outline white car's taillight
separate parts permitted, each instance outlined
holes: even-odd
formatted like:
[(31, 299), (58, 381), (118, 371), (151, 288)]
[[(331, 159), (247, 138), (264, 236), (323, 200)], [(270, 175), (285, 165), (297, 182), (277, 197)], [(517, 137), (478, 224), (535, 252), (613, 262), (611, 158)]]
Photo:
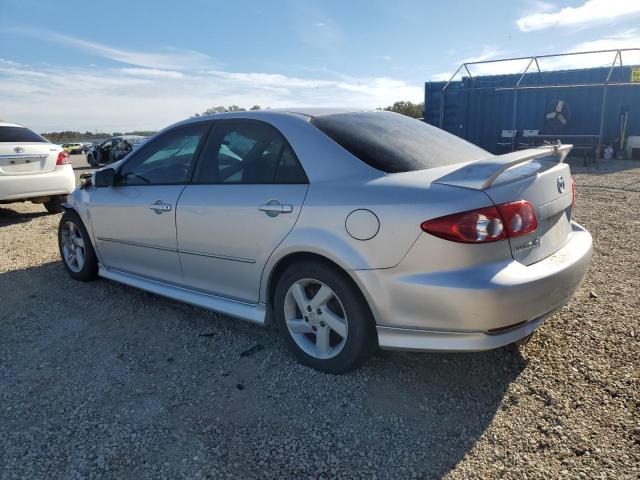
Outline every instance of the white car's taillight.
[(65, 151), (63, 150), (59, 152), (56, 162), (56, 165), (65, 165), (70, 163), (69, 156), (69, 154)]
[(420, 226), (422, 230), (433, 235), (449, 240), (464, 243), (479, 243), (492, 242), (524, 235), (537, 230), (537, 221), (534, 209), (529, 202), (522, 200), (514, 202), (453, 214), (423, 222)]
[(572, 198), (572, 209), (575, 205), (575, 183), (573, 178), (571, 178), (571, 182)]

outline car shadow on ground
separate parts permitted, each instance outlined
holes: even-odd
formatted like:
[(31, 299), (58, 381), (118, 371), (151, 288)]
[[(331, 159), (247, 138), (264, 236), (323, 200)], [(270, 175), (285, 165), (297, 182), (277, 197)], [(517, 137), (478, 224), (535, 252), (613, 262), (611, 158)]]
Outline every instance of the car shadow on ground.
[(1, 367), (0, 449), (8, 460), (23, 450), (25, 441), (48, 455), (31, 459), (56, 474), (75, 472), (82, 477), (97, 454), (102, 456), (111, 476), (123, 477), (156, 465), (176, 476), (195, 476), (197, 471), (228, 472), (246, 478), (318, 476), (346, 478), (357, 472), (359, 476), (386, 478), (439, 478), (453, 468), (482, 436), (498, 409), (509, 409), (508, 387), (527, 365), (515, 346), (482, 353), (420, 353), (380, 352), (360, 369), (344, 376), (325, 375), (297, 364), (285, 349), (274, 328), (262, 328), (104, 280), (87, 283), (72, 281), (58, 261), (44, 265), (0, 274), (0, 333), (6, 360)]
[(37, 212), (20, 212), (7, 208), (0, 207), (0, 227), (21, 223), (29, 222), (30, 220), (44, 216), (52, 215), (43, 208), (43, 211)]

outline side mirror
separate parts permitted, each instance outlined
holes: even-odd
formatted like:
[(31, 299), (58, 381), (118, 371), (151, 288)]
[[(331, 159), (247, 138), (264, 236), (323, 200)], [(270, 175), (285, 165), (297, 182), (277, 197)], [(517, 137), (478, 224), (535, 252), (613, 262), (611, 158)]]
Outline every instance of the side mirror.
[(115, 185), (115, 170), (112, 168), (106, 168), (108, 169), (99, 170), (95, 172), (94, 183), (96, 187), (111, 187)]

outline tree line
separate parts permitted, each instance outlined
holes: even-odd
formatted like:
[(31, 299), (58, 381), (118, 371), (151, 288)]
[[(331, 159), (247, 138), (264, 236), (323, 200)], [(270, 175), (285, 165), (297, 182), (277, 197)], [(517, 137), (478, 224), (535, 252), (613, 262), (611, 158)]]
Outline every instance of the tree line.
[(64, 131), (60, 132), (51, 132), (41, 133), (42, 136), (51, 142), (56, 144), (100, 140), (123, 135), (133, 135), (148, 136), (153, 135), (156, 131), (135, 131), (123, 133), (121, 132), (114, 132), (110, 133), (106, 132), (92, 132), (88, 131), (84, 132), (74, 131)]
[[(377, 108), (380, 110), (390, 111), (405, 115), (414, 118), (423, 118), (424, 102), (416, 103), (408, 101), (398, 101), (391, 105), (383, 108)], [(230, 112), (237, 112), (251, 110), (262, 110), (261, 105), (255, 105), (249, 108), (240, 107), (237, 105), (226, 106), (221, 106), (211, 107), (200, 113), (195, 113), (193, 117), (212, 114)]]

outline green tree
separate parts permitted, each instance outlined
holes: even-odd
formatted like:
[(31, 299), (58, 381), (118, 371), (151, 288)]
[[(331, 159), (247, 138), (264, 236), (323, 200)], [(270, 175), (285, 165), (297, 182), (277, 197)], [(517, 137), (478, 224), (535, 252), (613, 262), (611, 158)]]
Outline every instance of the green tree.
[(226, 107), (222, 106), (217, 106), (215, 107), (211, 107), (202, 112), (202, 115), (207, 115), (211, 114), (227, 112), (228, 111)]
[(419, 118), (423, 117), (424, 104), (423, 102), (417, 103), (413, 103), (409, 101), (396, 101), (393, 105), (385, 107), (384, 110), (398, 113), (414, 118)]
[[(219, 113), (230, 112), (237, 112), (246, 111), (247, 109), (243, 107), (236, 105), (231, 105), (227, 107), (223, 106), (210, 107), (201, 113), (195, 113), (193, 117), (197, 117), (203, 115), (207, 115)], [(262, 110), (262, 107), (259, 105), (253, 105), (249, 110)], [(266, 109), (270, 109), (267, 106)]]

